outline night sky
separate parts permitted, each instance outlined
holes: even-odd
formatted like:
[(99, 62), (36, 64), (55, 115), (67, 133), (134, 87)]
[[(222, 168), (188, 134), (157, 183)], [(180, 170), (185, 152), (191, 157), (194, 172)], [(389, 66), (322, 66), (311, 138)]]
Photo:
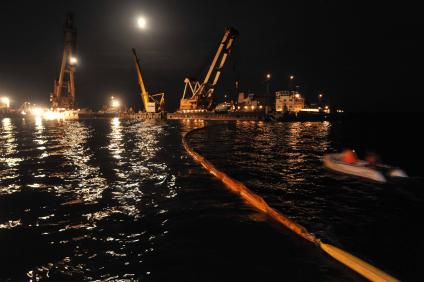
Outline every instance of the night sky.
[[(278, 90), (287, 88), (289, 74), (295, 75), (307, 98), (313, 102), (320, 91), (330, 98), (332, 103), (350, 111), (423, 111), (422, 68), (420, 61), (422, 47), (418, 44), (423, 34), (421, 9), (404, 1), (393, 4), (384, 1), (384, 5), (370, 4), (366, 1), (250, 1), (157, 1), (114, 0), (60, 1), (33, 1), (7, 0), (0, 3), (0, 95), (7, 94), (19, 106), (24, 100), (47, 104), (54, 80), (58, 76), (63, 46), (63, 24), (67, 11), (74, 11), (77, 30), (77, 54), (80, 63), (76, 71), (76, 93), (78, 106), (99, 109), (111, 95), (119, 96), (129, 105), (141, 106), (131, 48), (137, 48), (145, 81), (149, 93), (166, 92), (167, 110), (175, 110), (182, 93), (186, 76), (203, 77), (226, 27), (232, 26), (241, 31), (216, 92), (219, 99), (224, 94), (235, 95), (234, 80), (239, 77), (242, 90), (261, 94), (265, 92), (264, 77), (269, 71), (272, 75), (271, 89)], [(148, 29), (143, 31), (136, 28), (136, 20), (139, 15), (147, 17)]]

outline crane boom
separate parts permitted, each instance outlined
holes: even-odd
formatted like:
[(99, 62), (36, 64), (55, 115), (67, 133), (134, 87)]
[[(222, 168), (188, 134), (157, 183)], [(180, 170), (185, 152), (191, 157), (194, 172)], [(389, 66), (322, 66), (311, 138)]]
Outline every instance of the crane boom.
[[(75, 104), (75, 70), (76, 60), (74, 56), (76, 41), (76, 29), (74, 26), (74, 13), (68, 13), (66, 17), (64, 28), (64, 49), (61, 64), (60, 71), (58, 79), (54, 81), (53, 91), (50, 96), (51, 108), (63, 108), (70, 109), (74, 108)], [(64, 88), (66, 88), (66, 94), (62, 93)]]
[[(134, 48), (132, 50), (135, 63), (137, 72), (138, 79), (138, 83), (140, 88), (141, 99), (142, 99), (145, 112), (154, 112), (154, 113), (165, 110), (164, 109), (164, 104), (165, 102), (164, 97), (164, 93), (155, 94), (150, 96), (146, 90), (144, 82), (142, 76), (139, 59)], [(156, 99), (157, 96), (161, 96), (159, 100)]]
[(146, 111), (147, 113), (148, 102), (149, 104), (149, 99), (148, 94), (145, 88), (144, 82), (142, 78), (141, 70), (139, 60), (136, 53), (135, 49), (133, 48), (132, 50), (135, 63), (137, 72), (138, 79), (138, 83), (140, 88), (142, 101), (143, 101), (144, 108)]
[[(231, 51), (234, 40), (238, 35), (238, 31), (233, 28), (226, 28), (222, 39), (206, 75), (202, 83), (198, 81), (187, 78), (185, 80), (185, 86), (182, 98), (180, 102), (180, 110), (192, 110), (201, 109), (210, 110), (213, 103), (213, 97), (214, 91), (221, 74), (226, 61)], [(186, 99), (187, 91), (191, 90), (192, 96)], [(215, 76), (211, 84), (210, 82), (211, 76)]]
[(220, 54), (221, 54), (226, 42), (230, 32), (229, 30), (226, 30), (220, 44), (212, 62), (212, 63), (209, 68), (208, 72), (203, 82), (204, 86), (205, 85), (207, 84), (214, 69), (219, 58)]

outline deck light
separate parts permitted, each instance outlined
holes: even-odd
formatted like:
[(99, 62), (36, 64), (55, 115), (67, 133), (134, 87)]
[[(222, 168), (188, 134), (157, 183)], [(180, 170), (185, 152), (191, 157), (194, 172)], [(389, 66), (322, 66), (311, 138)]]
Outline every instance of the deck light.
[(78, 59), (75, 57), (70, 57), (70, 59), (69, 60), (71, 65), (76, 65), (78, 63)]

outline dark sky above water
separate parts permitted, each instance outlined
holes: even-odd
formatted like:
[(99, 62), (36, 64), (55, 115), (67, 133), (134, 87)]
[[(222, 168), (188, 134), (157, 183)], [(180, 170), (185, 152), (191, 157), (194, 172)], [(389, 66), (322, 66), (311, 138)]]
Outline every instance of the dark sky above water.
[[(130, 51), (132, 47), (136, 48), (141, 58), (145, 81), (150, 92), (166, 91), (169, 111), (175, 109), (181, 96), (186, 76), (202, 76), (209, 63), (226, 26), (233, 26), (240, 30), (240, 35), (217, 91), (219, 98), (225, 93), (234, 93), (234, 79), (239, 76), (242, 89), (258, 93), (265, 92), (264, 77), (267, 72), (272, 73), (272, 90), (287, 88), (287, 76), (294, 74), (310, 100), (314, 100), (320, 91), (326, 93), (333, 103), (352, 111), (422, 111), (421, 72), (415, 70), (419, 67), (420, 47), (418, 42), (422, 34), (422, 24), (418, 8), (407, 2), (379, 5), (361, 1), (159, 1), (110, 0), (96, 1), (39, 1), (5, 0), (0, 5), (0, 95), (7, 94), (19, 104), (26, 100), (47, 103), (54, 80), (58, 75), (63, 45), (63, 23), (67, 10), (75, 11), (78, 31), (77, 50), (80, 63), (76, 73), (78, 105), (99, 108), (110, 95), (120, 96), (129, 104), (140, 106), (135, 70)], [(145, 31), (138, 30), (134, 24), (140, 14), (147, 18), (149, 28)]]

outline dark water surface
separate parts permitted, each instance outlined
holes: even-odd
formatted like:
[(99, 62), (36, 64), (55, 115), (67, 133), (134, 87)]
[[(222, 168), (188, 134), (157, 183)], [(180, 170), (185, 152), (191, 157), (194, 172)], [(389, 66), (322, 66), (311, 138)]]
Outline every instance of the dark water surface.
[[(0, 280), (21, 281), (37, 278), (48, 278), (59, 281), (103, 280), (138, 281), (361, 281), (361, 277), (337, 263), (310, 244), (274, 224), (246, 205), (188, 157), (181, 144), (181, 136), (191, 128), (203, 126), (202, 122), (145, 122), (110, 119), (70, 121), (63, 122), (3, 118), (0, 123)], [(417, 126), (412, 123), (354, 120), (342, 122), (265, 123), (261, 122), (235, 122), (213, 126), (195, 133), (189, 142), (216, 165), (262, 196), (273, 206), (318, 236), (367, 260), (403, 280), (417, 281), (424, 242), (419, 232), (424, 206), (422, 173), (417, 164), (423, 153), (416, 150), (421, 142), (407, 131)], [(320, 159), (325, 152), (339, 150), (345, 146), (355, 146), (359, 151), (371, 148), (379, 152), (387, 162), (401, 166), (414, 177), (405, 181), (396, 180), (387, 184), (378, 184), (331, 172), (323, 168)]]

